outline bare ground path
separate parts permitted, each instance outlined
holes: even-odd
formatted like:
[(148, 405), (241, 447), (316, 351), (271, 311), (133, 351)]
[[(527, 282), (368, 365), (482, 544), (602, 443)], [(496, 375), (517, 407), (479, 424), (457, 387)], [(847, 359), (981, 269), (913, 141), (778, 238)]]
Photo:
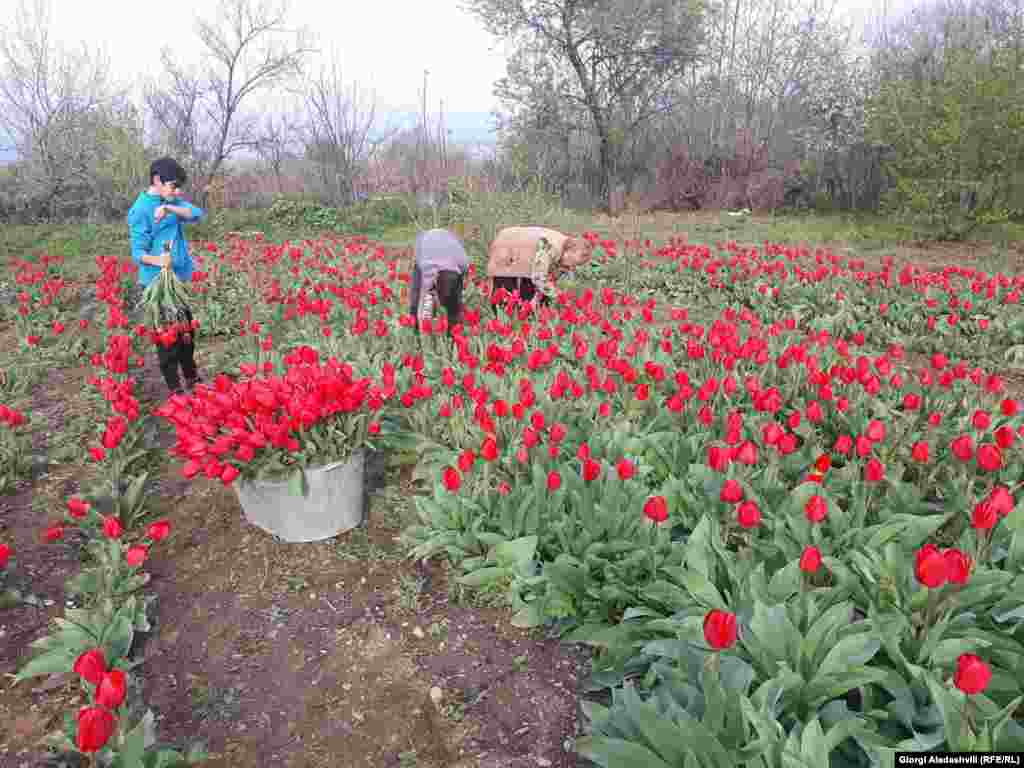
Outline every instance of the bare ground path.
[[(177, 476), (175, 464), (164, 460), (151, 481), (152, 517), (171, 520), (174, 535), (154, 549), (150, 560), (153, 632), (142, 636), (136, 647), (146, 702), (157, 712), (160, 739), (182, 746), (202, 739), (213, 754), (209, 766), (403, 766), (511, 768), (577, 765), (564, 743), (577, 733), (578, 687), (586, 663), (580, 653), (554, 640), (510, 627), (507, 610), (459, 603), (442, 570), (405, 561), (396, 542), (409, 492), (396, 472), (373, 497), (368, 526), (320, 544), (289, 545), (247, 524), (233, 492), (214, 481), (188, 482)], [(43, 544), (41, 532), (91, 476), (87, 462), (42, 463), (14, 493), (0, 497), (0, 535), (16, 549), (18, 582), (41, 603), (0, 611), (0, 676), (13, 675), (31, 655), (29, 645), (64, 608), (64, 582), (78, 567), (82, 541), (75, 537)], [(0, 768), (35, 768), (61, 765), (38, 744), (78, 702), (78, 683), (63, 676), (25, 681), (0, 696)], [(84, 449), (86, 424), (75, 417), (87, 408), (87, 366), (54, 370), (21, 404), (33, 417), (33, 450), (40, 459), (75, 440)], [(164, 389), (153, 360), (147, 360), (140, 392), (144, 407), (156, 405)], [(154, 439), (165, 448), (173, 441), (170, 430), (161, 425)]]

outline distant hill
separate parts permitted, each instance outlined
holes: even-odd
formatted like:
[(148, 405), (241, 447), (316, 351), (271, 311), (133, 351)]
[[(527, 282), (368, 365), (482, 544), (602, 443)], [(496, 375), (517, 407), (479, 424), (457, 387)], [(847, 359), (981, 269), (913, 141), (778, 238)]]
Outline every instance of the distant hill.
[(0, 136), (0, 165), (6, 165), (13, 162), (17, 159), (17, 153), (12, 149), (5, 149), (7, 142)]
[[(497, 142), (497, 137), (493, 129), (494, 119), (490, 112), (447, 112), (444, 117), (446, 127), (450, 134), (451, 141), (455, 143), (486, 144), (493, 144)], [(399, 125), (406, 128), (411, 128), (418, 124), (420, 117), (419, 113), (407, 112), (393, 112), (383, 117), (381, 122), (386, 125), (394, 126)], [(431, 115), (431, 121), (436, 120), (436, 115)]]
[[(495, 145), (498, 139), (493, 129), (494, 119), (490, 112), (453, 112), (445, 114), (445, 124), (450, 133), (451, 143), (478, 145)], [(400, 126), (406, 128), (414, 127), (419, 122), (419, 114), (412, 112), (392, 112), (381, 119), (380, 123), (391, 127)], [(17, 159), (16, 152), (2, 148), (5, 143), (0, 136), (0, 165), (6, 165)], [(247, 153), (240, 153), (243, 157)]]

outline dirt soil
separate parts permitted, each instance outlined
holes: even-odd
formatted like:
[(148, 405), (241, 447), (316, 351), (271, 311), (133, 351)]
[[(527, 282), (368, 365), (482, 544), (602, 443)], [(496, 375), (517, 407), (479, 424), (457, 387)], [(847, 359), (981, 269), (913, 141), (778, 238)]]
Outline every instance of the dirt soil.
[[(246, 523), (234, 493), (213, 480), (184, 481), (166, 461), (153, 481), (153, 518), (170, 518), (174, 532), (149, 558), (152, 633), (141, 635), (135, 649), (145, 701), (156, 712), (160, 740), (183, 749), (198, 739), (208, 746), (211, 767), (281, 766), (517, 768), (578, 765), (565, 743), (578, 732), (578, 686), (587, 664), (581, 651), (510, 626), (508, 610), (457, 604), (440, 567), (404, 561), (396, 539), (403, 525), (398, 507), (410, 492), (393, 472), (387, 488), (372, 497), (369, 524), (327, 542), (289, 545)], [(0, 675), (11, 676), (33, 655), (29, 645), (64, 608), (64, 581), (78, 570), (82, 540), (70, 535), (61, 542), (42, 544), (42, 530), (93, 475), (88, 463), (44, 464), (13, 493), (0, 498), (0, 536), (16, 550), (16, 586), (40, 598), (40, 607), (22, 606), (0, 611)], [(67, 675), (29, 680), (5, 689), (0, 701), (0, 768), (76, 765), (75, 759), (59, 760), (38, 744), (81, 701), (77, 683)], [(57, 369), (23, 404), (34, 420), (33, 449), (42, 458), (68, 438), (61, 431), (85, 403), (87, 368)], [(155, 360), (147, 359), (141, 394), (145, 409), (165, 395)], [(156, 440), (166, 448), (174, 438), (163, 424)], [(212, 348), (199, 349), (200, 368)]]

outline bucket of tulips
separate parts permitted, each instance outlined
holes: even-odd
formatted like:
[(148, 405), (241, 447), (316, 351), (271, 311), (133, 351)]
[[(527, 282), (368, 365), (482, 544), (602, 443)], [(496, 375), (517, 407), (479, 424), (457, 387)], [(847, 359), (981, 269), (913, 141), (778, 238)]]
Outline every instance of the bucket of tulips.
[(333, 358), (322, 360), (316, 350), (304, 345), (283, 357), (284, 374), (275, 374), (269, 364), (264, 371), (250, 363), (241, 363), (237, 380), (222, 374), (210, 386), (200, 385), (193, 394), (173, 396), (155, 412), (175, 426), (178, 441), (171, 451), (185, 461), (181, 471), (187, 479), (203, 475), (233, 487), (248, 521), (290, 543), (323, 540), (356, 527), (364, 522), (367, 500), (364, 480), (367, 450), (377, 449), (390, 429), (381, 429), (383, 405), (396, 394), (395, 380), (385, 374), (380, 384), (368, 377), (357, 378), (350, 366)]

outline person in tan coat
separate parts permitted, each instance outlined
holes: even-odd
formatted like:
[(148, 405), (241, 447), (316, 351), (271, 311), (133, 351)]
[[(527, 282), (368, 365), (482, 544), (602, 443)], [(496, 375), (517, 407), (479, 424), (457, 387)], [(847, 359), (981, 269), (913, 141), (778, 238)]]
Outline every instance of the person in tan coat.
[(593, 245), (584, 238), (569, 236), (550, 228), (529, 226), (525, 227), (508, 227), (500, 230), (490, 246), (486, 273), (492, 283), (492, 304), (500, 303), (499, 293), (503, 288), (506, 293), (518, 293), (521, 300), (535, 306), (539, 302), (548, 303), (557, 292), (556, 284), (559, 277), (565, 272), (588, 262), (592, 255)]

